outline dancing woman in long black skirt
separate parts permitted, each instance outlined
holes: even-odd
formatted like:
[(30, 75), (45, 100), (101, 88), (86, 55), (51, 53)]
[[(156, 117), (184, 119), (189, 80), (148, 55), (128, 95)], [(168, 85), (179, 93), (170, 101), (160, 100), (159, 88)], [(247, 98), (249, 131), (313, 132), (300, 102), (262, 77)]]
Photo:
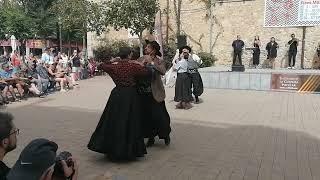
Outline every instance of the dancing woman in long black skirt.
[(92, 136), (88, 145), (88, 148), (93, 151), (105, 154), (113, 161), (124, 160), (133, 160), (138, 157), (142, 157), (147, 153), (144, 142), (144, 138), (142, 133), (141, 124), (142, 109), (141, 108), (141, 100), (137, 93), (136, 80), (142, 76), (148, 76), (148, 70), (137, 62), (127, 60), (130, 52), (130, 48), (124, 48), (120, 50), (120, 56), (122, 60), (114, 63), (104, 64), (99, 67), (109, 74), (117, 86), (112, 91), (106, 106), (95, 131)]
[[(159, 59), (162, 55), (160, 52), (160, 45), (155, 41), (150, 42), (146, 42), (148, 43), (145, 49), (145, 54), (148, 55), (141, 58), (140, 59), (142, 62), (153, 69), (152, 76), (141, 80), (138, 87), (139, 91), (140, 97), (143, 103), (143, 107), (144, 111), (143, 116), (142, 132), (143, 132), (145, 138), (148, 138), (147, 146), (149, 147), (154, 145), (156, 136), (164, 140), (166, 145), (169, 145), (171, 141), (170, 136), (171, 129), (170, 124), (170, 117), (165, 105), (165, 90), (161, 79), (161, 75), (164, 75), (166, 71), (164, 61)], [(146, 58), (144, 57), (151, 57), (151, 59)]]

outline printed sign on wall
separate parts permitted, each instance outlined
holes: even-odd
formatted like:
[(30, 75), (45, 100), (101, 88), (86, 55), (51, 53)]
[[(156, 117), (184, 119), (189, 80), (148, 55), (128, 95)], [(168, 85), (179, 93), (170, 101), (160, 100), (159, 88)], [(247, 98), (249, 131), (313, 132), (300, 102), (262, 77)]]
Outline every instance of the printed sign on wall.
[(320, 0), (265, 0), (265, 8), (264, 27), (280, 27), (301, 26), (315, 26), (320, 25)]
[(306, 92), (320, 92), (320, 75), (301, 75), (297, 74), (293, 75), (283, 74), (272, 74), (272, 79), (271, 86), (273, 90), (291, 91)]

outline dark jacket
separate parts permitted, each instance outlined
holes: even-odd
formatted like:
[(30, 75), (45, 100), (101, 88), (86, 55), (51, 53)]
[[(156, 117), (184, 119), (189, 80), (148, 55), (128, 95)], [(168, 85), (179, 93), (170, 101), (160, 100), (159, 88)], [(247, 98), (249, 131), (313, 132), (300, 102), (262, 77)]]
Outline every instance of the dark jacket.
[(266, 49), (268, 53), (268, 59), (271, 58), (276, 58), (277, 56), (277, 49), (279, 46), (277, 42), (274, 42), (273, 44), (270, 42), (269, 42), (266, 47)]
[(234, 51), (239, 52), (241, 52), (244, 46), (244, 42), (241, 40), (235, 40), (234, 42), (233, 40), (232, 46), (234, 49)]

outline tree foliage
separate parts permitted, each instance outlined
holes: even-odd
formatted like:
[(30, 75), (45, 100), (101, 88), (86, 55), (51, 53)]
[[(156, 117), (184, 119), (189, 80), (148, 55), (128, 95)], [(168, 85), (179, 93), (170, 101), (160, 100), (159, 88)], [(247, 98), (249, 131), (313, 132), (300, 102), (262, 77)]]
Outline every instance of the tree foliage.
[(33, 35), (35, 31), (34, 24), (35, 26), (35, 24), (32, 18), (26, 15), (23, 9), (18, 3), (14, 2), (3, 3), (0, 8), (0, 22), (1, 20), (0, 27), (0, 37), (4, 38), (6, 34), (10, 36), (10, 35), (14, 35), (18, 39), (25, 39)]
[(68, 31), (78, 30), (85, 34), (89, 31), (94, 31), (98, 33), (96, 34), (101, 34), (105, 29), (105, 23), (101, 20), (103, 20), (102, 12), (102, 8), (101, 4), (96, 3), (85, 0), (58, 0), (51, 8), (51, 12), (55, 12), (57, 14), (58, 22), (62, 24), (62, 29)]
[(133, 35), (135, 34), (140, 35), (144, 30), (148, 29), (152, 29), (154, 25), (156, 13), (158, 12), (159, 8), (158, 2), (155, 0), (117, 0), (113, 1), (109, 1), (105, 3), (107, 8), (106, 13), (106, 22), (112, 26), (117, 30), (123, 28), (132, 30), (131, 34)]
[(140, 43), (140, 48), (142, 48), (142, 34), (145, 29), (152, 30), (154, 26), (156, 14), (159, 9), (159, 5), (157, 0), (114, 0), (105, 2), (105, 7), (104, 12), (105, 16), (105, 20), (104, 22), (110, 25), (117, 30), (122, 29), (120, 28), (131, 29), (131, 35), (139, 35)]

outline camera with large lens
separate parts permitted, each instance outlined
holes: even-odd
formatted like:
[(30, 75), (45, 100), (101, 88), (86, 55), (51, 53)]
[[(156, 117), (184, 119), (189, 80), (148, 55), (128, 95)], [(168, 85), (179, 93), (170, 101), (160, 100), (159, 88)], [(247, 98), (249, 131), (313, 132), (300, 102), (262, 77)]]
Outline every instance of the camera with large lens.
[(69, 152), (63, 151), (65, 152), (62, 152), (57, 156), (55, 161), (57, 162), (55, 164), (53, 176), (56, 177), (67, 178), (69, 177), (65, 177), (64, 172), (63, 166), (61, 161), (65, 161), (68, 167), (72, 167), (74, 166), (74, 162), (73, 161), (70, 157), (72, 157), (72, 154)]

